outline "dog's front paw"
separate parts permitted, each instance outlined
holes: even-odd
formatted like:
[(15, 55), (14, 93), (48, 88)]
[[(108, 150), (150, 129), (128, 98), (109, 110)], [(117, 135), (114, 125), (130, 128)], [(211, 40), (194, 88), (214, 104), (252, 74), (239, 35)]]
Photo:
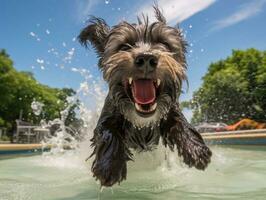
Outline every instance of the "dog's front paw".
[(190, 167), (195, 167), (198, 169), (203, 170), (207, 167), (211, 160), (212, 153), (208, 147), (203, 143), (200, 143), (192, 140), (188, 142), (187, 142), (183, 149), (181, 151), (183, 152), (180, 152), (182, 155), (185, 163)]
[(116, 183), (119, 183), (126, 178), (127, 171), (126, 162), (122, 160), (104, 160), (100, 161), (94, 161), (94, 163), (92, 167), (93, 176), (97, 179), (95, 180), (99, 180), (102, 186), (110, 187)]

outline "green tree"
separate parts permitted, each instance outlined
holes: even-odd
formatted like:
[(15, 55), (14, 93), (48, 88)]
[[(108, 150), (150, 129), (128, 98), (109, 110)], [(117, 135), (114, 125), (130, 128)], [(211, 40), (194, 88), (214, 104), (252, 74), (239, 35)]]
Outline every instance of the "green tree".
[[(60, 118), (60, 111), (64, 109), (67, 105), (67, 100), (66, 100), (68, 96), (73, 96), (76, 92), (72, 89), (66, 88), (61, 89), (55, 88), (51, 88), (45, 85), (40, 84), (34, 77), (32, 73), (28, 72), (19, 72), (13, 67), (13, 63), (8, 54), (3, 50), (0, 53), (0, 116), (1, 126), (4, 126), (10, 129), (13, 129), (15, 124), (15, 120), (19, 118), (21, 111), (23, 111), (23, 120), (28, 121), (34, 123), (38, 123), (42, 119), (50, 120), (56, 118)], [(36, 116), (32, 111), (31, 104), (34, 100), (43, 103), (44, 105), (42, 114), (40, 116)], [(71, 114), (67, 117), (69, 121), (75, 119), (75, 112), (76, 104), (73, 106)]]
[(249, 118), (258, 121), (266, 121), (266, 51), (260, 51), (252, 48), (247, 50), (233, 50), (232, 55), (224, 60), (221, 60), (210, 65), (206, 74), (203, 78), (203, 85), (193, 94), (193, 98), (188, 102), (183, 103), (184, 106), (193, 110), (193, 115), (192, 122), (197, 123), (205, 121), (221, 121), (230, 124), (238, 121), (243, 118)]

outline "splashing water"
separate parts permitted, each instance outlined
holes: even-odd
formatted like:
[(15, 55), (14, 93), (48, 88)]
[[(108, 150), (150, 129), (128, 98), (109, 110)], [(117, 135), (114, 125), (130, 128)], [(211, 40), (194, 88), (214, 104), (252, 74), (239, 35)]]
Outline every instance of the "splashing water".
[[(52, 120), (45, 124), (45, 119), (42, 120), (42, 127), (45, 128), (56, 127), (56, 131), (44, 138), (42, 142), (44, 150), (48, 145), (52, 149), (48, 152), (44, 152), (42, 157), (51, 164), (51, 163), (61, 165), (60, 163), (64, 163), (64, 167), (68, 165), (72, 166), (74, 157), (79, 157), (77, 163), (82, 162), (89, 156), (91, 151), (90, 146), (90, 138), (91, 138), (105, 98), (106, 94), (106, 86), (101, 78), (94, 78), (88, 69), (90, 67), (76, 67), (79, 59), (77, 57), (76, 51), (77, 47), (75, 47), (76, 37), (72, 37), (69, 41), (61, 41), (58, 46), (54, 46), (50, 40), (55, 33), (51, 34), (51, 27), (43, 27), (42, 32), (46, 33), (41, 43), (37, 44), (46, 46), (49, 56), (42, 55), (35, 58), (34, 63), (42, 69), (51, 70), (52, 65), (65, 71), (69, 70), (73, 73), (78, 73), (83, 79), (74, 96), (67, 98), (65, 109), (60, 112), (60, 118)], [(66, 119), (74, 104), (78, 104), (78, 108), (76, 108), (77, 117), (82, 121), (82, 126), (77, 130), (66, 125)], [(34, 114), (38, 116), (41, 115), (43, 104), (34, 100), (31, 105)], [(34, 30), (29, 33), (32, 38), (36, 40), (43, 34), (35, 31), (39, 30), (40, 24), (37, 25), (37, 30)], [(66, 159), (63, 161), (57, 162), (61, 159)], [(50, 18), (49, 22), (53, 23)], [(34, 64), (32, 68), (35, 69)]]
[[(51, 127), (55, 125), (58, 127), (53, 136), (48, 136), (42, 141), (43, 149), (50, 147), (50, 150), (47, 152), (43, 152), (42, 158), (44, 159), (43, 161), (48, 165), (66, 168), (76, 166), (76, 165), (85, 167), (86, 163), (85, 162), (86, 158), (91, 154), (92, 150), (90, 147), (90, 140), (92, 136), (93, 132), (103, 105), (106, 94), (106, 87), (104, 83), (101, 79), (94, 79), (89, 70), (80, 68), (74, 68), (70, 69), (75, 73), (79, 73), (84, 79), (77, 91), (75, 95), (67, 98), (66, 108), (59, 113), (61, 117), (48, 122), (47, 126)], [(65, 125), (65, 123), (71, 107), (78, 102), (77, 116), (81, 119), (83, 123), (82, 127), (78, 130), (73, 129)], [(33, 103), (36, 105), (36, 102)], [(89, 166), (90, 164), (86, 165)]]
[(31, 107), (33, 112), (36, 116), (39, 116), (41, 114), (43, 106), (44, 106), (44, 104), (35, 100), (31, 103)]
[(65, 148), (76, 149), (77, 147), (77, 142), (74, 136), (78, 133), (65, 125), (65, 122), (68, 115), (70, 109), (75, 103), (76, 102), (74, 97), (68, 97), (67, 100), (67, 107), (62, 111), (60, 113), (61, 118), (59, 119), (54, 119), (53, 121), (49, 121), (49, 126), (58, 125), (59, 125), (59, 127), (56, 131), (54, 136), (46, 138), (46, 139), (43, 143), (43, 148), (46, 148), (47, 146), (51, 146), (51, 150), (47, 153), (45, 153), (45, 155), (50, 154), (54, 154), (63, 153), (65, 150)]

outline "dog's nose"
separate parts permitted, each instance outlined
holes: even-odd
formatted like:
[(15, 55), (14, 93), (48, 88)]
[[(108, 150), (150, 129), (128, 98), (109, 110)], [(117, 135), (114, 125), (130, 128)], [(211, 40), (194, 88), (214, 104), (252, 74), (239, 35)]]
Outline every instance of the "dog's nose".
[(155, 56), (151, 54), (145, 53), (141, 54), (139, 54), (135, 59), (135, 63), (136, 67), (137, 67), (142, 70), (149, 72), (154, 71), (158, 63), (158, 58)]

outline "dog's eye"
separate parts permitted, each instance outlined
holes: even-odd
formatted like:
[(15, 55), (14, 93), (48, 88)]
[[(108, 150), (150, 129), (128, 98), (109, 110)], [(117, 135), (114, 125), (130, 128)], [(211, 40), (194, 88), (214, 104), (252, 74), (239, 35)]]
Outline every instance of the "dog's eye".
[(122, 51), (127, 51), (132, 48), (131, 47), (129, 44), (122, 44), (121, 46), (120, 44), (119, 50)]

